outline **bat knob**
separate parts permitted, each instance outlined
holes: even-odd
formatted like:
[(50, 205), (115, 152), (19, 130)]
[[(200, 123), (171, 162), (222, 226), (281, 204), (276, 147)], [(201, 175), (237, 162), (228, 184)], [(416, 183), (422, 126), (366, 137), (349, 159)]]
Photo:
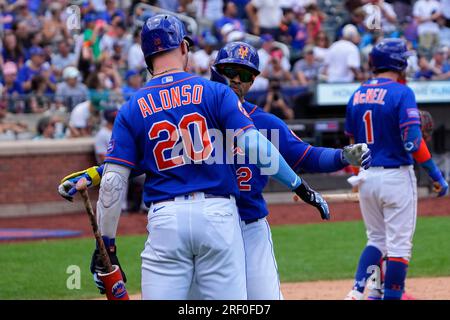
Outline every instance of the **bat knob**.
[(82, 178), (76, 183), (75, 187), (78, 191), (82, 191), (87, 190), (87, 180), (86, 178)]

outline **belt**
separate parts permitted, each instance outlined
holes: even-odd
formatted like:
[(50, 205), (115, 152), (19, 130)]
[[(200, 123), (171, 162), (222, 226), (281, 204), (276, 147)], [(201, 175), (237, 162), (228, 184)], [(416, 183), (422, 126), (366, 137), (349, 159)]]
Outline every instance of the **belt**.
[(383, 166), (384, 169), (398, 169), (401, 167), (399, 166)]
[(257, 218), (255, 219), (244, 220), (244, 223), (247, 225), (258, 221), (259, 220), (261, 219)]
[[(223, 198), (230, 199), (230, 195), (221, 195), (206, 193), (204, 193), (204, 199), (217, 198)], [(152, 202), (152, 204), (157, 204), (163, 202), (171, 201), (175, 201), (175, 198), (168, 198), (170, 199), (165, 199)], [(184, 194), (185, 200), (189, 200), (190, 194)]]

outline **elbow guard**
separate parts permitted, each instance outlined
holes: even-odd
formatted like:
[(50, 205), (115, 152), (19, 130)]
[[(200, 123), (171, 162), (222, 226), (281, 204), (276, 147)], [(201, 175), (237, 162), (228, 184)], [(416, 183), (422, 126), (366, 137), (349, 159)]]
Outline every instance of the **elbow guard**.
[(421, 144), (422, 138), (420, 127), (419, 125), (412, 125), (405, 127), (402, 131), (402, 136), (405, 150), (409, 153), (413, 153), (419, 150)]
[(424, 163), (431, 159), (431, 155), (424, 140), (422, 138), (419, 149), (415, 152), (412, 153), (414, 159), (420, 164)]

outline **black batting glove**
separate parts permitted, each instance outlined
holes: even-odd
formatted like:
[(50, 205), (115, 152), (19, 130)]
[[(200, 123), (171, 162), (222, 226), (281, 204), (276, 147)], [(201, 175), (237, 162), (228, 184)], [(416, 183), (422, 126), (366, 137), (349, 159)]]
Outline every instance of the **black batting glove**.
[(313, 206), (317, 208), (319, 211), (323, 220), (329, 220), (330, 218), (329, 208), (327, 203), (322, 197), (319, 193), (310, 188), (310, 187), (303, 178), (301, 184), (294, 191), (304, 202)]
[[(90, 270), (94, 277), (94, 281), (101, 294), (105, 294), (105, 288), (103, 283), (99, 277), (98, 278), (98, 273), (107, 273), (106, 267), (104, 265), (102, 261), (100, 252), (98, 248), (96, 248), (93, 253), (90, 266)], [(108, 255), (112, 265), (116, 265), (120, 268), (122, 276), (124, 283), (126, 283), (127, 279), (116, 254), (117, 253), (117, 249), (114, 243), (114, 239), (110, 239), (104, 236), (103, 238)]]

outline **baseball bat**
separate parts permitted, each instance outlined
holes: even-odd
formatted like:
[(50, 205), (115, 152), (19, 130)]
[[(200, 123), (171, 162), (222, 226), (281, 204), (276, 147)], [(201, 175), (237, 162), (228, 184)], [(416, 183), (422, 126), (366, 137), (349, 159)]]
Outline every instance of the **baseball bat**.
[[(336, 194), (330, 193), (325, 193), (321, 194), (322, 197), (325, 201), (330, 202), (358, 202), (359, 200), (359, 193), (351, 192), (347, 192), (349, 193), (334, 193)], [(300, 201), (300, 198), (296, 195), (295, 194), (294, 199), (295, 202)]]
[(104, 282), (106, 294), (108, 300), (130, 300), (124, 284), (121, 272), (119, 267), (115, 265), (113, 266), (111, 262), (102, 237), (98, 227), (97, 220), (90, 201), (87, 189), (87, 182), (84, 177), (77, 182), (76, 187), (80, 194), (83, 200), (85, 208), (89, 218), (96, 241), (97, 242), (101, 260), (106, 270), (106, 274), (99, 273), (98, 276)]

